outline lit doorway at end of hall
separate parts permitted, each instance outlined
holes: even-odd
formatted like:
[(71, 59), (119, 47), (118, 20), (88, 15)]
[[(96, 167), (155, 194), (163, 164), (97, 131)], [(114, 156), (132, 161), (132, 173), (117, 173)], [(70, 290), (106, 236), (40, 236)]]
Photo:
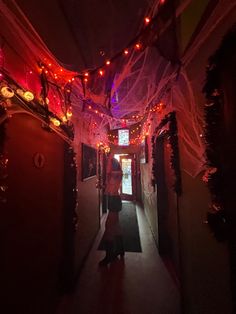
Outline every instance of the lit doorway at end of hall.
[(126, 154), (115, 154), (114, 157), (120, 162), (123, 174), (121, 189), (120, 191), (121, 197), (124, 200), (133, 200), (134, 198), (134, 191), (133, 187), (134, 185), (133, 166), (133, 156)]

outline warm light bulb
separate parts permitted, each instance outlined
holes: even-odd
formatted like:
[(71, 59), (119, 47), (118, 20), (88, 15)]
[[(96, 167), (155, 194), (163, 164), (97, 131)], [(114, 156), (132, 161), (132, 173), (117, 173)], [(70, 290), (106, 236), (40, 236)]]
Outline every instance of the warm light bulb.
[(125, 49), (124, 52), (125, 55), (128, 55), (129, 52), (128, 49)]
[(145, 18), (145, 23), (148, 24), (149, 24), (150, 20), (150, 18), (146, 17)]
[(26, 101), (30, 102), (31, 101), (34, 99), (34, 94), (33, 93), (29, 91), (25, 91), (23, 95), (23, 97)]
[(58, 119), (54, 118), (50, 118), (50, 121), (56, 126), (60, 126), (60, 121)]
[(1, 93), (4, 98), (12, 98), (14, 96), (14, 92), (11, 88), (7, 86), (3, 86), (1, 89)]
[(67, 112), (67, 117), (72, 117), (72, 111), (69, 109)]
[(100, 70), (99, 73), (102, 77), (104, 73), (104, 71), (102, 70)]
[(135, 48), (139, 50), (141, 47), (140, 43), (136, 43)]
[(84, 76), (88, 77), (89, 75), (89, 73), (87, 72), (85, 72)]
[(110, 65), (110, 61), (108, 59), (106, 62), (106, 65)]

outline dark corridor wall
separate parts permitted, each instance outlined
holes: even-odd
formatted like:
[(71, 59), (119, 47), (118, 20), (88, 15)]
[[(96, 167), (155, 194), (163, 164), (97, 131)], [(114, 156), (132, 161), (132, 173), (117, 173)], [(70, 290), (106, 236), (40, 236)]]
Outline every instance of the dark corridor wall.
[[(0, 309), (1, 313), (30, 313), (34, 314), (51, 313), (60, 286), (60, 275), (63, 252), (63, 166), (64, 158), (63, 153), (64, 141), (53, 132), (46, 131), (41, 127), (42, 123), (29, 115), (22, 113), (13, 115), (6, 126), (6, 136), (5, 153), (9, 160), (7, 183), (8, 187), (6, 204), (1, 203), (1, 218), (0, 222), (1, 240), (1, 257), (0, 262), (2, 291)], [(38, 164), (37, 153), (41, 153), (41, 160)]]

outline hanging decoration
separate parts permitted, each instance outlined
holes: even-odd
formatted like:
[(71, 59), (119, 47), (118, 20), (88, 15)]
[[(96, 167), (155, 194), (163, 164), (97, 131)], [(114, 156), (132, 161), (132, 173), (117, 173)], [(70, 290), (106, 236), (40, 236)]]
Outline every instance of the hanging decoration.
[[(65, 122), (59, 117), (48, 109), (48, 107), (41, 103), (40, 99), (38, 100), (35, 98), (33, 92), (25, 90), (12, 78), (2, 69), (2, 72), (4, 77), (2, 80), (0, 90), (0, 96), (2, 99), (2, 105), (5, 108), (9, 108), (14, 100), (14, 105), (17, 105), (24, 109), (24, 110), (29, 111), (33, 114), (42, 119), (49, 128), (53, 126), (54, 130), (56, 129), (60, 133), (62, 137), (67, 138), (69, 142), (73, 136), (73, 127), (71, 123), (69, 123), (69, 114)], [(45, 100), (48, 104), (47, 97), (45, 97)], [(43, 96), (48, 96), (46, 94)]]
[[(156, 128), (152, 137), (152, 156), (153, 160), (152, 169), (152, 183), (154, 187), (157, 181), (156, 175), (157, 177), (157, 168), (158, 162), (156, 159), (156, 145), (155, 147), (156, 142), (156, 138), (164, 132), (168, 137), (169, 142), (171, 150), (171, 154), (170, 165), (174, 172), (175, 176), (175, 181), (173, 187), (173, 189), (179, 197), (181, 195), (182, 191), (181, 175), (180, 168), (179, 154), (178, 139), (178, 133), (176, 117), (176, 112), (171, 112), (167, 114)], [(166, 127), (165, 132), (162, 128)]]

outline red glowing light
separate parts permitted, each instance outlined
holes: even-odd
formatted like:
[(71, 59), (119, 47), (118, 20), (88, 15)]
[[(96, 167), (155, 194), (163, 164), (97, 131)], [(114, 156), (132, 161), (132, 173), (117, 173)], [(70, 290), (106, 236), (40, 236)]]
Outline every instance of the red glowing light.
[(50, 63), (48, 65), (50, 68), (52, 64)]
[(160, 0), (160, 4), (164, 4), (165, 0)]
[(136, 43), (135, 48), (139, 50), (141, 47), (140, 43)]
[(90, 109), (93, 107), (89, 106), (87, 107)]
[(84, 82), (88, 82), (88, 78), (84, 78)]
[(34, 72), (31, 71), (28, 73), (32, 74)]
[(127, 56), (129, 52), (126, 48), (124, 51), (125, 56), (126, 54)]
[(148, 24), (150, 23), (150, 18), (146, 17), (145, 18), (145, 23)]
[(84, 74), (87, 78), (89, 75), (89, 73), (87, 72)]
[(104, 71), (102, 70), (100, 70), (99, 73), (102, 77), (104, 73)]
[(106, 65), (110, 65), (110, 61), (108, 59), (106, 62)]

